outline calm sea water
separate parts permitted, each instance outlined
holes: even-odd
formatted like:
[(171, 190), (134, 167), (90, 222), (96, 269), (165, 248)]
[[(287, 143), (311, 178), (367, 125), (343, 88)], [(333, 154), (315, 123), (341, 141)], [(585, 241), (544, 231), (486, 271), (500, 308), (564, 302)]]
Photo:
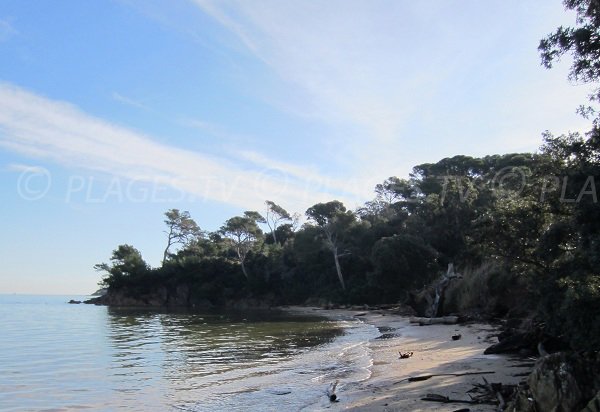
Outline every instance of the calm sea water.
[(330, 383), (338, 379), (342, 388), (368, 378), (371, 359), (366, 342), (379, 334), (374, 328), (354, 319), (326, 320), (320, 317), (292, 315), (281, 312), (226, 312), (199, 313), (180, 311), (121, 310), (91, 305), (70, 305), (65, 303), (74, 296), (44, 296), (0, 295), (0, 411), (64, 411), (79, 410), (102, 411), (204, 411), (235, 410), (280, 411), (285, 404), (285, 410), (319, 410), (328, 404), (324, 392)]

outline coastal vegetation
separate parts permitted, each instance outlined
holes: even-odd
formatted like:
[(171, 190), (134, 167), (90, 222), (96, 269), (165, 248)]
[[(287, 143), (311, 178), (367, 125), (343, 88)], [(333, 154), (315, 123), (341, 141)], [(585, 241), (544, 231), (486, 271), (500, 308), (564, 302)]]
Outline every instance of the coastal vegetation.
[[(449, 285), (440, 314), (459, 313), (490, 317), (533, 318), (549, 334), (561, 338), (575, 349), (600, 349), (600, 209), (596, 190), (600, 173), (600, 115), (589, 105), (578, 108), (593, 123), (589, 132), (557, 135), (545, 131), (542, 145), (537, 153), (516, 153), (478, 157), (459, 155), (415, 166), (407, 178), (391, 177), (374, 187), (374, 198), (353, 211), (337, 200), (316, 204), (304, 211), (305, 223), (299, 227), (299, 217), (272, 200), (266, 200), (264, 211), (246, 211), (227, 220), (218, 231), (204, 232), (187, 211), (172, 209), (165, 211), (167, 242), (161, 267), (152, 268), (144, 261), (139, 251), (130, 245), (117, 246), (109, 262), (96, 265), (104, 274), (101, 284), (108, 288), (108, 295), (119, 293), (146, 304), (183, 305), (228, 305), (245, 300), (268, 304), (358, 304), (409, 303), (415, 293), (433, 283), (451, 262), (462, 277)], [(565, 53), (574, 55), (570, 80), (593, 83), (600, 81), (600, 6), (592, 0), (566, 0), (565, 5), (578, 13), (577, 28), (560, 28), (540, 42), (541, 62), (548, 68)], [(600, 97), (600, 88), (591, 95), (592, 106)]]

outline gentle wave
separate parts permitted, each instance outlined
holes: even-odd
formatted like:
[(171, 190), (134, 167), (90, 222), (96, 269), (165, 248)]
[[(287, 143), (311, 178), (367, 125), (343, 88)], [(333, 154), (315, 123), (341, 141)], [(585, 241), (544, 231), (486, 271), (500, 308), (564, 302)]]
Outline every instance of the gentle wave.
[(66, 305), (67, 297), (0, 296), (0, 372), (0, 411), (132, 410), (137, 411), (281, 410), (282, 400), (290, 410), (318, 410), (325, 397), (323, 392), (332, 381), (340, 380), (340, 388), (369, 378), (371, 358), (367, 342), (378, 334), (376, 329), (357, 320), (324, 320), (320, 318), (262, 312), (201, 313), (122, 310), (86, 305)]

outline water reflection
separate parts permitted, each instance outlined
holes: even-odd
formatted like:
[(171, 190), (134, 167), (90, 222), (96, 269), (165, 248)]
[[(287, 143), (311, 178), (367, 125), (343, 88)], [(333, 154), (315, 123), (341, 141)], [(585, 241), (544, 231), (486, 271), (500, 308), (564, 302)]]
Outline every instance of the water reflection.
[(203, 398), (215, 396), (218, 388), (224, 385), (239, 382), (236, 391), (251, 391), (257, 389), (245, 387), (242, 383), (249, 378), (276, 373), (274, 366), (312, 347), (330, 343), (343, 332), (335, 322), (328, 322), (314, 316), (294, 316), (281, 312), (270, 311), (224, 312), (156, 311), (108, 308), (108, 334), (113, 350), (111, 369), (116, 391), (120, 391), (121, 401), (127, 403), (136, 399), (151, 397), (153, 402), (164, 403), (193, 405)]
[(379, 334), (357, 321), (330, 322), (314, 317), (300, 317), (274, 312), (207, 312), (127, 310), (87, 305), (69, 305), (65, 303), (73, 297), (0, 297), (0, 322), (2, 326), (0, 347), (0, 411), (62, 410), (129, 411), (189, 411), (242, 410), (273, 411), (281, 409), (281, 393), (292, 391), (285, 399), (287, 409), (297, 410), (323, 396), (323, 388), (334, 379), (360, 380), (369, 359), (364, 342)]

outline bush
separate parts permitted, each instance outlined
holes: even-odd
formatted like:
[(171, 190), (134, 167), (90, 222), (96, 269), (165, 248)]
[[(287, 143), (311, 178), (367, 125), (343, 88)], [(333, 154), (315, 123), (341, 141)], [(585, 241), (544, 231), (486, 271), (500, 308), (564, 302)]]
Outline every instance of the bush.
[(524, 312), (522, 305), (528, 301), (522, 298), (525, 289), (517, 276), (513, 275), (502, 266), (491, 262), (486, 262), (475, 268), (468, 267), (461, 271), (462, 278), (452, 281), (445, 294), (444, 313), (451, 313), (473, 314), (488, 317), (504, 316), (511, 311)]
[(396, 302), (410, 290), (428, 284), (436, 275), (439, 269), (437, 262), (437, 254), (435, 250), (424, 243), (420, 238), (406, 235), (396, 235), (378, 240), (373, 247), (371, 259), (375, 270), (369, 275), (370, 284), (381, 291), (380, 302)]

